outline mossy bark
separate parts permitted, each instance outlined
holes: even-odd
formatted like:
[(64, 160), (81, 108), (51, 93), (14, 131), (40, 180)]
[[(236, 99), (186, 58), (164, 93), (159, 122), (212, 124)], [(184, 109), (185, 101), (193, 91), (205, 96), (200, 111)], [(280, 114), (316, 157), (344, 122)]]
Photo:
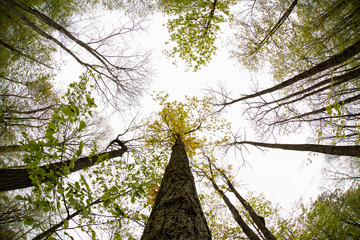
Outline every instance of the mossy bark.
[(211, 239), (211, 233), (206, 222), (195, 187), (194, 179), (189, 166), (189, 161), (184, 144), (179, 136), (175, 144), (172, 149), (172, 153), (167, 167), (157, 196), (141, 239), (144, 240), (188, 240)]

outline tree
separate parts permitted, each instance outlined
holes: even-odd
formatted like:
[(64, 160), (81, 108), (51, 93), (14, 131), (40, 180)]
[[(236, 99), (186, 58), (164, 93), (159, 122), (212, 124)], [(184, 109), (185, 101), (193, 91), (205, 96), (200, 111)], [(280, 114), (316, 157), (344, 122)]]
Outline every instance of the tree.
[(230, 144), (233, 145), (240, 145), (247, 144), (252, 145), (258, 147), (273, 148), (286, 150), (301, 151), (307, 151), (328, 154), (333, 155), (344, 156), (348, 156), (359, 157), (360, 155), (360, 146), (356, 145), (350, 146), (336, 146), (332, 145), (310, 144), (291, 144), (269, 143), (262, 142), (244, 141), (236, 141)]
[[(293, 131), (302, 126), (302, 122), (308, 122), (317, 133), (316, 140), (334, 144), (343, 142), (347, 144), (358, 143), (358, 116), (359, 112), (357, 107), (358, 97), (358, 83), (359, 73), (358, 68), (359, 38), (357, 33), (359, 17), (357, 10), (359, 6), (357, 1), (346, 2), (334, 0), (329, 2), (315, 1), (300, 4), (295, 1), (280, 1), (276, 3), (271, 3), (264, 1), (258, 1), (252, 6), (251, 13), (237, 22), (234, 26), (241, 26), (235, 42), (238, 47), (233, 53), (244, 64), (252, 68), (261, 67), (263, 62), (268, 62), (273, 71), (274, 80), (279, 83), (270, 88), (258, 90), (254, 93), (232, 99), (228, 96), (220, 96), (223, 100), (219, 105), (226, 106), (242, 100), (248, 104), (247, 112), (255, 127), (265, 138), (270, 136), (276, 128), (285, 132)], [(283, 13), (284, 21), (279, 21), (268, 12)]]
[(172, 152), (170, 160), (166, 168), (164, 176), (150, 215), (141, 239), (145, 240), (148, 239), (211, 239), (211, 234), (206, 222), (195, 187), (194, 179), (190, 170), (189, 163), (184, 144), (181, 140), (181, 135), (175, 135), (176, 139)]
[(204, 144), (206, 140), (201, 140), (195, 137), (196, 132), (210, 127), (214, 118), (206, 115), (209, 114), (208, 99), (186, 98), (190, 102), (186, 105), (175, 101), (171, 103), (167, 102), (168, 94), (159, 93), (153, 98), (160, 101), (160, 105), (163, 106), (162, 110), (158, 113), (159, 119), (147, 119), (147, 126), (148, 131), (144, 137), (149, 146), (159, 146), (163, 148), (168, 149), (169, 144), (173, 143), (171, 157), (166, 169), (151, 212), (150, 216), (143, 233), (142, 239), (172, 239), (176, 238), (183, 239), (211, 239), (211, 234), (202, 210), (198, 196), (196, 192), (195, 183), (190, 169), (188, 156), (194, 156), (198, 150), (199, 146)]
[[(120, 102), (129, 99), (134, 100), (136, 95), (140, 94), (146, 80), (146, 74), (148, 74), (145, 65), (148, 54), (144, 54), (143, 59), (139, 59), (140, 54), (136, 54), (133, 57), (127, 56), (126, 61), (122, 61), (122, 55), (126, 54), (124, 50), (119, 55), (115, 57), (108, 53), (109, 49), (105, 47), (107, 45), (117, 37), (123, 37), (123, 33), (121, 28), (113, 31), (109, 36), (92, 39), (88, 43), (83, 40), (78, 38), (64, 26), (68, 18), (64, 18), (65, 22), (64, 25), (57, 21), (58, 17), (61, 18), (62, 10), (57, 8), (51, 9), (57, 18), (53, 18), (45, 12), (38, 11), (36, 4), (23, 2), (16, 0), (10, 1), (1, 1), (2, 9), (9, 15), (11, 20), (6, 29), (10, 32), (13, 22), (22, 23), (30, 34), (35, 35), (35, 39), (40, 39), (43, 41), (48, 42), (64, 51), (72, 57), (81, 65), (87, 69), (96, 73), (96, 77), (92, 78), (102, 96), (108, 100), (112, 99), (113, 101), (109, 103), (115, 106)], [(73, 5), (70, 3), (70, 11), (65, 13), (70, 15), (76, 10), (82, 11), (84, 5), (80, 2)], [(138, 28), (138, 24), (134, 24), (135, 26), (130, 26), (130, 31), (134, 31)], [(56, 37), (56, 32), (60, 34), (66, 41), (62, 41)], [(70, 48), (71, 43), (76, 45), (79, 49), (74, 50)], [(121, 43), (119, 40), (118, 45), (112, 45), (112, 50)], [(84, 53), (93, 57), (93, 59), (84, 56)], [(59, 4), (55, 3), (54, 6), (59, 7)], [(82, 7), (77, 8), (78, 4)], [(93, 4), (98, 2), (94, 0)], [(23, 50), (17, 50), (18, 53)]]
[[(55, 163), (51, 163), (37, 168), (36, 171), (41, 172), (42, 175), (39, 174), (39, 184), (53, 180), (53, 178), (57, 178), (64, 177), (63, 173), (66, 168), (68, 172), (71, 173), (88, 168), (102, 161), (110, 159), (117, 157), (121, 157), (127, 150), (127, 148), (123, 142), (120, 149), (115, 150), (80, 158), (74, 161), (70, 160)], [(7, 168), (3, 169), (0, 169), (0, 191), (6, 191), (30, 187), (34, 185), (33, 180), (34, 176), (33, 173), (26, 168)]]
[[(216, 193), (219, 193), (221, 197), (246, 236), (252, 239), (260, 239), (257, 233), (254, 232), (243, 219), (239, 212), (216, 182), (215, 177), (225, 172), (215, 167), (214, 163), (207, 157), (205, 162), (201, 162), (198, 155), (208, 154), (213, 157), (215, 147), (228, 142), (227, 124), (218, 125), (221, 120), (211, 113), (209, 106), (209, 99), (205, 98), (202, 100), (187, 97), (188, 103), (184, 104), (176, 101), (172, 102), (167, 102), (168, 95), (159, 94), (155, 95), (155, 99), (160, 101), (162, 108), (157, 115), (160, 116), (150, 121), (146, 119), (148, 132), (145, 136), (146, 142), (152, 146), (168, 149), (169, 143), (175, 142), (172, 148), (172, 154), (155, 201), (151, 214), (143, 235), (143, 239), (162, 238), (175, 238), (175, 236), (182, 236), (179, 231), (183, 233), (186, 238), (192, 238), (189, 231), (185, 233), (187, 228), (193, 228), (194, 223), (188, 220), (184, 220), (187, 224), (183, 226), (184, 223), (177, 223), (183, 220), (183, 214), (178, 208), (188, 207), (186, 203), (180, 204), (183, 201), (189, 202), (193, 204), (197, 204), (198, 200), (187, 200), (194, 198), (195, 190), (187, 190), (189, 183), (193, 181), (193, 176), (189, 177), (190, 172), (190, 168), (186, 168), (189, 173), (178, 173), (183, 171), (184, 165), (189, 166), (188, 159), (185, 163), (177, 162), (176, 157), (180, 153), (176, 152), (178, 143), (182, 145), (183, 153), (189, 152), (192, 169), (201, 178), (205, 177), (209, 179)], [(276, 239), (261, 221), (259, 216), (247, 205), (245, 200), (241, 197), (241, 202), (246, 205), (246, 209), (259, 225), (265, 236), (271, 239)], [(218, 133), (213, 136), (221, 140), (216, 140), (212, 139), (212, 132)], [(222, 138), (220, 130), (224, 131), (225, 135)], [(197, 238), (203, 238), (199, 231)], [(192, 210), (188, 211), (192, 213), (197, 213), (198, 211)], [(208, 218), (213, 214), (205, 213)], [(233, 184), (230, 190), (234, 192)], [(180, 230), (167, 230), (173, 228)], [(238, 235), (244, 235), (239, 231)], [(178, 137), (183, 136), (180, 141)], [(198, 133), (203, 132), (204, 136)], [(189, 207), (190, 210), (195, 207)], [(177, 220), (168, 220), (173, 218)], [(186, 180), (183, 180), (183, 175)], [(187, 146), (183, 143), (186, 142)]]
[(359, 199), (359, 186), (355, 186), (346, 191), (343, 191), (339, 189), (333, 192), (324, 192), (313, 202), (307, 207), (303, 207), (303, 215), (298, 217), (298, 239), (312, 239), (316, 238), (321, 239), (358, 239), (360, 235), (359, 213), (358, 209)]

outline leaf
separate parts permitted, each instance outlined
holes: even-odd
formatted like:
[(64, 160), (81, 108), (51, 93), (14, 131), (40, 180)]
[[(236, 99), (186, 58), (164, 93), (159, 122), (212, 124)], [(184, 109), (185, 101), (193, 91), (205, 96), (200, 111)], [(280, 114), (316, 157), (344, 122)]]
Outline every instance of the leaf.
[(76, 113), (75, 111), (72, 107), (68, 106), (64, 106), (64, 109), (63, 107), (62, 111), (66, 116), (71, 117), (76, 117)]
[(25, 200), (25, 198), (19, 195), (18, 195), (14, 197), (16, 198), (14, 199), (19, 200)]
[(29, 216), (25, 216), (23, 217), (24, 219), (24, 224), (28, 225), (32, 225), (34, 221), (35, 220), (31, 217)]
[(108, 199), (104, 201), (103, 205), (104, 207), (108, 207), (111, 203), (111, 199)]
[(79, 131), (83, 130), (86, 126), (86, 123), (82, 120), (81, 119), (79, 126)]
[(75, 165), (75, 161), (73, 160), (71, 160), (69, 164), (69, 167), (70, 169), (74, 169)]
[(65, 225), (63, 225), (65, 229), (67, 229), (69, 225), (69, 223), (67, 219), (65, 219), (63, 220), (64, 224)]
[(110, 197), (109, 195), (105, 193), (100, 199), (104, 201), (111, 198)]

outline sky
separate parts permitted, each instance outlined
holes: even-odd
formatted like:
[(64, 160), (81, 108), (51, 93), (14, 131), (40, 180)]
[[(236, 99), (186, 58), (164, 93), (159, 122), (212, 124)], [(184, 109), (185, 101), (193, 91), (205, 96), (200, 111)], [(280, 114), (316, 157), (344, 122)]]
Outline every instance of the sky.
[[(310, 198), (315, 199), (321, 190), (322, 185), (320, 172), (323, 165), (322, 155), (309, 156), (313, 160), (310, 164), (308, 153), (278, 150), (269, 150), (263, 152), (254, 147), (248, 146), (249, 152), (244, 152), (244, 159), (248, 163), (242, 166), (236, 178), (244, 185), (240, 192), (244, 194), (248, 191), (253, 191), (257, 193), (263, 193), (270, 200), (283, 206), (287, 209), (291, 209), (301, 196), (304, 202), (309, 202)], [(220, 83), (224, 84), (232, 93), (234, 97), (250, 92), (256, 80), (262, 88), (272, 85), (271, 78), (266, 71), (262, 72), (255, 76), (244, 69), (233, 59), (229, 58), (228, 49), (220, 47), (220, 50), (208, 66), (204, 67), (199, 72), (184, 71), (184, 65), (174, 66), (172, 60), (163, 55), (164, 42), (169, 40), (167, 30), (162, 24), (162, 19), (152, 21), (144, 44), (154, 48), (154, 64), (158, 73), (154, 78), (150, 92), (162, 90), (169, 93), (171, 99), (177, 100), (183, 99), (184, 95), (195, 96), (203, 96), (208, 85), (214, 88)], [(250, 125), (242, 115), (241, 104), (239, 103), (230, 107), (223, 116), (232, 122), (233, 130), (246, 129), (247, 133), (247, 140), (260, 140), (251, 135)], [(277, 139), (279, 143), (305, 143), (309, 133), (302, 133), (283, 137)], [(143, 108), (150, 112), (154, 107), (151, 98), (147, 95), (143, 99)], [(243, 162), (241, 155), (237, 154), (236, 159), (230, 159), (235, 156), (229, 156), (229, 161), (235, 161), (234, 164)]]
[[(187, 71), (181, 62), (177, 67), (172, 64), (173, 60), (163, 55), (164, 43), (169, 40), (167, 29), (163, 26), (164, 20), (160, 15), (150, 20), (148, 31), (133, 39), (133, 45), (146, 49), (152, 49), (151, 64), (155, 73), (148, 90), (140, 100), (140, 106), (134, 111), (141, 111), (142, 117), (146, 117), (158, 109), (158, 104), (152, 100), (150, 94), (154, 91), (164, 91), (168, 93), (171, 100), (183, 101), (185, 95), (202, 97), (207, 86), (215, 88), (220, 83), (224, 83), (234, 96), (238, 96), (249, 92), (256, 81), (263, 88), (272, 85), (271, 79), (266, 70), (255, 75), (246, 71), (233, 59), (229, 59), (228, 49), (220, 46), (220, 50), (208, 65), (197, 72)], [(227, 158), (232, 164), (241, 166), (235, 177), (237, 181), (241, 183), (240, 193), (246, 196), (247, 190), (258, 194), (263, 193), (267, 199), (274, 203), (278, 203), (287, 211), (291, 211), (301, 196), (303, 202), (308, 203), (311, 198), (315, 200), (316, 196), (322, 191), (321, 171), (324, 161), (321, 155), (310, 156), (312, 162), (308, 161), (309, 156), (307, 152), (300, 152), (277, 150), (268, 150), (264, 152), (254, 147), (248, 146), (248, 151), (243, 153), (243, 158), (238, 152), (236, 156), (230, 153)], [(241, 103), (230, 106), (223, 115), (232, 123), (234, 131), (238, 129), (242, 132), (246, 131), (247, 140), (258, 140), (251, 130), (251, 126), (242, 115)], [(81, 70), (73, 60), (65, 58), (66, 63), (57, 78), (61, 82), (66, 82), (76, 74), (80, 75)], [(309, 134), (308, 130), (298, 134), (276, 138), (279, 143), (305, 143)], [(119, 118), (122, 118), (117, 114), (110, 114), (110, 124), (113, 129), (114, 137), (123, 130), (124, 126), (119, 126)], [(106, 18), (114, 27), (118, 18), (108, 14)]]

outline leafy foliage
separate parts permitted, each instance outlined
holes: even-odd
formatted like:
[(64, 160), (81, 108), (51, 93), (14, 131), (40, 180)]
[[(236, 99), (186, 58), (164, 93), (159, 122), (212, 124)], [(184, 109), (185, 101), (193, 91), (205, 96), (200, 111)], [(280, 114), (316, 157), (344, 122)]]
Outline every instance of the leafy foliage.
[(308, 207), (303, 207), (303, 215), (299, 217), (297, 225), (299, 235), (298, 239), (314, 239), (314, 237), (321, 239), (358, 239), (360, 235), (359, 221), (360, 213), (358, 208), (359, 204), (359, 197), (360, 189), (358, 185), (344, 192), (342, 190), (338, 189), (332, 193), (328, 192), (323, 193)]
[(158, 101), (162, 109), (157, 113), (155, 118), (145, 119), (146, 125), (147, 126), (144, 137), (147, 146), (151, 146), (151, 145), (169, 148), (175, 143), (176, 135), (180, 136), (184, 144), (189, 157), (192, 157), (201, 152), (201, 149), (209, 146), (214, 147), (227, 143), (230, 139), (230, 125), (225, 119), (219, 118), (211, 112), (211, 98), (204, 97), (203, 99), (185, 96), (187, 103), (184, 103), (176, 101), (170, 102), (167, 100), (169, 96), (162, 92), (160, 92), (154, 95), (154, 100)]
[(220, 24), (230, 21), (232, 18), (229, 7), (237, 1), (229, 0), (216, 0), (212, 1), (202, 0), (197, 0), (195, 1), (161, 1), (160, 6), (164, 12), (171, 17), (166, 25), (170, 33), (170, 41), (176, 45), (169, 50), (165, 50), (165, 53), (169, 56), (173, 57), (178, 56), (187, 63), (189, 67), (194, 69), (194, 71), (199, 70), (201, 66), (205, 65), (210, 62), (211, 58), (216, 52), (217, 48), (215, 42), (218, 36), (220, 29)]

